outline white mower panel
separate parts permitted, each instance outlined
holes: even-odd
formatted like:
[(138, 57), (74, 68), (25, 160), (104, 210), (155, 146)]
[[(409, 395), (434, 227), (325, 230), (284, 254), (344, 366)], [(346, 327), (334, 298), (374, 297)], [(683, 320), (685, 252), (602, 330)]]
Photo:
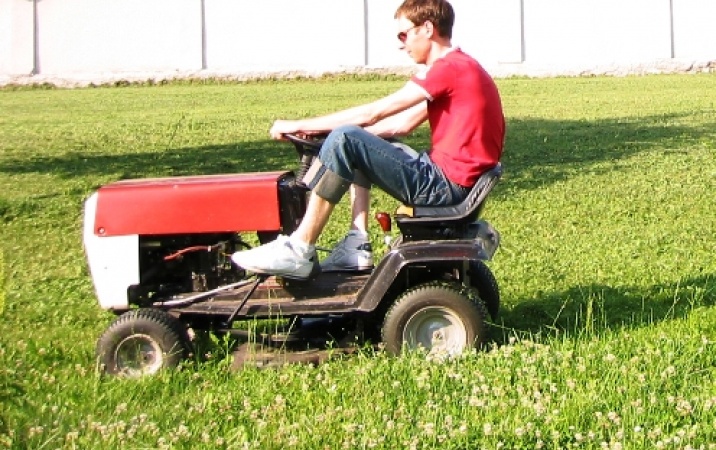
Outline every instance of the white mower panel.
[(133, 285), (139, 284), (139, 235), (131, 235), (100, 237), (95, 232), (95, 222), (98, 194), (95, 193), (85, 201), (83, 238), (84, 247), (95, 289), (100, 305), (103, 309), (119, 311), (129, 310), (128, 288)]

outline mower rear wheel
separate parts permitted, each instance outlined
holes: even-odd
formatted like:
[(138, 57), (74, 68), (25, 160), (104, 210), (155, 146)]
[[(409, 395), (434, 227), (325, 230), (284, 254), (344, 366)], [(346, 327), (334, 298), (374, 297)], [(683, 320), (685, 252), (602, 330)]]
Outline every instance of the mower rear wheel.
[(472, 286), (477, 292), (479, 299), (483, 302), (493, 321), (496, 319), (500, 308), (500, 293), (497, 281), (488, 266), (482, 261), (477, 260), (470, 263), (470, 282)]
[(432, 282), (417, 286), (407, 291), (396, 300), (386, 315), (383, 325), (382, 336), (385, 347), (388, 352), (397, 355), (404, 350), (419, 349), (436, 356), (455, 356), (473, 348), (479, 348), (486, 339), (487, 331), (485, 307), (481, 301), (473, 301), (457, 286), (440, 282)]
[(96, 350), (97, 358), (102, 370), (108, 374), (131, 378), (135, 378), (156, 373), (160, 370), (176, 367), (188, 354), (190, 347), (190, 340), (185, 326), (175, 318), (164, 311), (153, 309), (137, 309), (124, 313), (113, 322), (98, 340)]

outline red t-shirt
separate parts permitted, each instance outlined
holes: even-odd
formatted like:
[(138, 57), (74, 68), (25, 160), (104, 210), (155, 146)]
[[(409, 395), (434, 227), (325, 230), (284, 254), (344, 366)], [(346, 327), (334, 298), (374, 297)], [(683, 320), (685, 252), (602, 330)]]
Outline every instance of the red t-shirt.
[(473, 58), (456, 48), (438, 60), (425, 71), (412, 77), (411, 81), (419, 85), (425, 92), (428, 102), (428, 116), (431, 132), (431, 142), (430, 157), (451, 181), (470, 188), (482, 173), (498, 163), (503, 149), (505, 130), (505, 122), (498, 90), (493, 80), (480, 64)]

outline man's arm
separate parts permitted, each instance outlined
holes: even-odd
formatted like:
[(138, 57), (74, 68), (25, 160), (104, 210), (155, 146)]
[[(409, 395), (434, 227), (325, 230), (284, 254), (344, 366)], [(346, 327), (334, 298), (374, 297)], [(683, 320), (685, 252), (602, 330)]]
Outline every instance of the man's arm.
[[(315, 133), (329, 132), (340, 125), (356, 125), (365, 127), (377, 124), (378, 122), (426, 101), (425, 91), (415, 83), (409, 81), (404, 87), (392, 94), (373, 102), (319, 117), (299, 120), (277, 120), (269, 132), (274, 139), (280, 139), (284, 133), (304, 132), (308, 134)], [(418, 116), (413, 117), (414, 113), (410, 115), (411, 120), (407, 122), (412, 125)], [(416, 123), (413, 128), (417, 127)]]
[(379, 121), (372, 125), (366, 126), (365, 130), (383, 138), (398, 137), (407, 135), (424, 122), (428, 118), (427, 103), (424, 101), (405, 110)]

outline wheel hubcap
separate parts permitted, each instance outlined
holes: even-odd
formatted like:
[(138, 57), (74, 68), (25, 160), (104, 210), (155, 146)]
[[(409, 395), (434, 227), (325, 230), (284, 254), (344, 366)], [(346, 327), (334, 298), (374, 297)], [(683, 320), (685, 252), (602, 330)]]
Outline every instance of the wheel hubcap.
[(135, 377), (147, 374), (152, 374), (159, 370), (163, 364), (163, 353), (158, 343), (148, 335), (133, 335), (124, 339), (117, 345), (115, 355), (118, 371), (122, 374), (129, 377)]
[(430, 354), (437, 354), (456, 355), (461, 353), (467, 345), (467, 333), (464, 324), (456, 314), (448, 309), (440, 307), (423, 308), (410, 317), (405, 326), (403, 336), (403, 341), (410, 349), (424, 349)]

